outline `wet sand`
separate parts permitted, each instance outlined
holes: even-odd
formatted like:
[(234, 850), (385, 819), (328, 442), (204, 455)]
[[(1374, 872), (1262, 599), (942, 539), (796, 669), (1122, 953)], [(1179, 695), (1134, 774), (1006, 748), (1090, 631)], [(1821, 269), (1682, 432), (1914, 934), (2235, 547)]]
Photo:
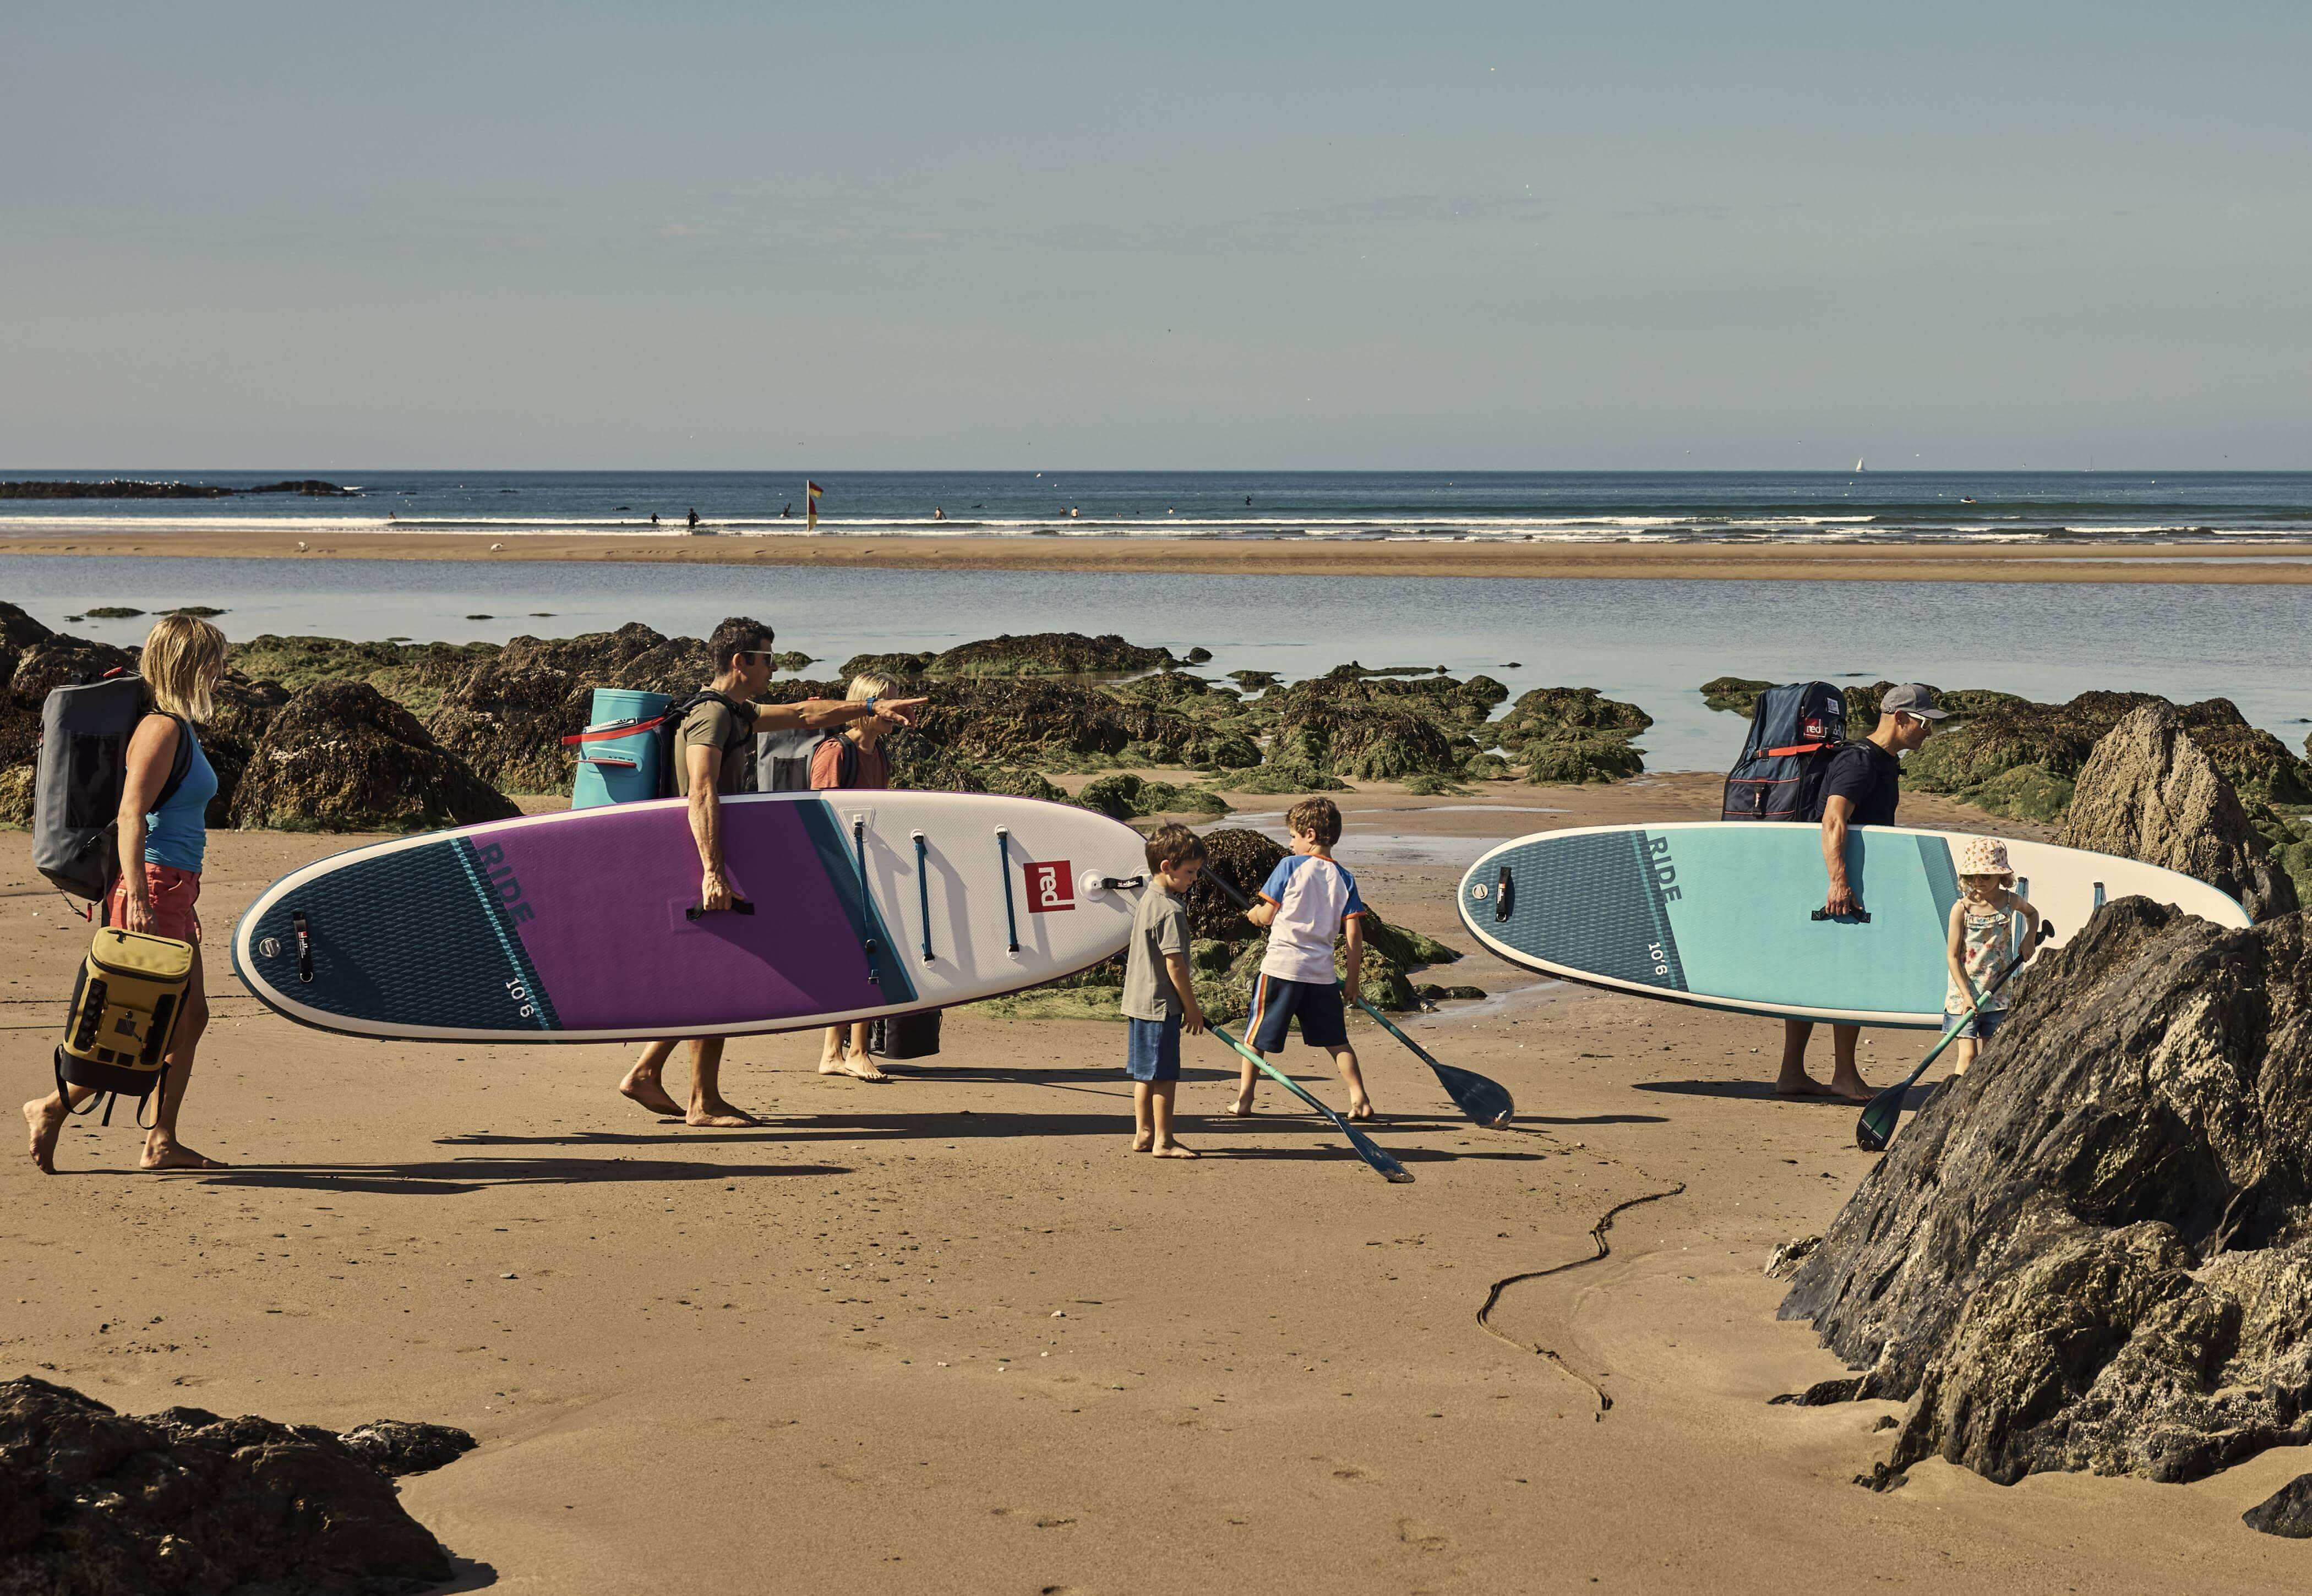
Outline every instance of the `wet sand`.
[[(1416, 1023), (1432, 1049), (1511, 1087), (1521, 1120), (1504, 1132), (1458, 1123), (1424, 1070), (1369, 1026), (1356, 1033), (1391, 1147), (1418, 1182), (1388, 1186), (1271, 1086), (1256, 1121), (1218, 1118), (1235, 1071), (1217, 1042), (1189, 1040), (1183, 1132), (1200, 1162), (1131, 1157), (1119, 1026), (950, 1015), (944, 1052), (881, 1087), (815, 1074), (810, 1037), (736, 1041), (724, 1076), (733, 1097), (775, 1116), (764, 1130), (699, 1132), (653, 1119), (612, 1094), (626, 1049), (381, 1045), (294, 1029), (218, 978), (218, 1017), (186, 1109), (186, 1139), (237, 1167), (161, 1180), (132, 1173), (136, 1133), (74, 1121), (46, 1180), (17, 1151), (0, 1166), (3, 1368), (66, 1382), (128, 1411), (182, 1403), (338, 1426), (387, 1414), (466, 1426), (482, 1448), (403, 1493), (467, 1569), (460, 1588), (545, 1593), (928, 1591), (1047, 1592), (1696, 1591), (2267, 1591), (2301, 1584), (2303, 1548), (2246, 1531), (2236, 1515), (2312, 1463), (2285, 1450), (2190, 1487), (2064, 1476), (2004, 1489), (1937, 1463), (1887, 1496), (1850, 1483), (1883, 1454), (1883, 1402), (1800, 1410), (1767, 1400), (1840, 1372), (1760, 1270), (1774, 1243), (1823, 1226), (1865, 1170), (1848, 1108), (1773, 1100), (1772, 1024), (1564, 989), (1473, 957), (1436, 974), (1502, 995)], [(1512, 835), (1539, 824), (1709, 815), (1715, 779), (1671, 777), (1607, 790), (1493, 787), (1458, 809), (1388, 791), (1353, 798), (1343, 855), (1383, 913), (1467, 947), (1449, 908), (1450, 868), (1359, 857), (1358, 834)], [(15, 850), (0, 881), (0, 945), (18, 1100), (45, 1086), (50, 1030), (86, 934)], [(218, 833), (203, 903), (219, 954), (236, 913), (268, 879), (352, 839)], [(1590, 1229), (1610, 1206), (1685, 1185), (1620, 1217), (1607, 1260), (1507, 1290), (1487, 1336), (1472, 1317), (1494, 1279), (1590, 1257)], [(1867, 1036), (1865, 1075), (1887, 1080), (1923, 1040)], [(1918, 798), (1905, 822), (1964, 824), (1965, 811)], [(1295, 1072), (1337, 1102), (1338, 1084), (1302, 1049)]]
[(158, 533), (124, 529), (0, 537), (0, 554), (258, 558), (614, 562), (858, 568), (1467, 578), (2045, 581), (2081, 583), (2312, 583), (2312, 543), (2279, 541), (2136, 547), (2110, 545), (1724, 543), (1593, 544), (1353, 540), (1327, 537), (1245, 539), (1134, 537), (692, 536), (677, 534), (558, 535), (270, 532), (238, 529)]

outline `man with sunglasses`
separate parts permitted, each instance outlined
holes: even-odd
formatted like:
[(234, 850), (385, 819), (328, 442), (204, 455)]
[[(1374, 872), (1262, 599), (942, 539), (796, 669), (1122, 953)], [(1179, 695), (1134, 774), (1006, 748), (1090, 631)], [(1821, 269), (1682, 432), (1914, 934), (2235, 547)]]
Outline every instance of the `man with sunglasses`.
[[(925, 699), (812, 700), (780, 704), (757, 703), (774, 670), (774, 632), (768, 625), (746, 617), (730, 617), (719, 624), (707, 641), (717, 675), (687, 711), (674, 740), (676, 789), (687, 798), (690, 829), (702, 867), (701, 903), (707, 911), (728, 910), (735, 897), (724, 869), (719, 796), (746, 790), (753, 738), (758, 730), (822, 729), (875, 716), (891, 726), (906, 725)], [(719, 1091), (721, 1037), (690, 1039), (693, 1062), (691, 1100), (687, 1109), (674, 1102), (662, 1085), (662, 1069), (678, 1042), (664, 1039), (649, 1042), (619, 1086), (621, 1094), (652, 1112), (703, 1127), (744, 1127), (762, 1122), (723, 1100)]]
[[(1900, 755), (1923, 745), (1936, 722), (1949, 713), (1937, 706), (1932, 691), (1922, 684), (1906, 683), (1891, 687), (1880, 699), (1878, 724), (1864, 739), (1842, 745), (1832, 755), (1822, 783), (1819, 816), (1828, 887), (1825, 906), (1833, 915), (1851, 915), (1864, 908), (1847, 871), (1846, 845), (1850, 825), (1893, 825), (1899, 799)], [(1791, 1096), (1835, 1096), (1859, 1102), (1870, 1099), (1872, 1091), (1860, 1075), (1854, 1058), (1861, 1027), (1850, 1025), (1833, 1025), (1834, 1076), (1826, 1087), (1806, 1072), (1805, 1054), (1814, 1025), (1809, 1021), (1787, 1019), (1778, 1093)]]

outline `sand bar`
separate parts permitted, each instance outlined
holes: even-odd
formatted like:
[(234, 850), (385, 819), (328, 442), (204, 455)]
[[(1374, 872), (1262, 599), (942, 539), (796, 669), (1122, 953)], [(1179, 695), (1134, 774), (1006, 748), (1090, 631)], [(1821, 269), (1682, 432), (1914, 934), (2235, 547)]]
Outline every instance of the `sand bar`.
[(218, 532), (109, 530), (0, 537), (4, 554), (325, 559), (556, 561), (869, 568), (1394, 577), (2053, 582), (2137, 584), (2312, 584), (2312, 542), (2259, 541), (2248, 546), (2202, 545), (2159, 546), (1881, 544), (1597, 544), (1346, 540), (1321, 537), (1259, 539), (1076, 537), (739, 536), (664, 535), (530, 535), (268, 532), (240, 528)]

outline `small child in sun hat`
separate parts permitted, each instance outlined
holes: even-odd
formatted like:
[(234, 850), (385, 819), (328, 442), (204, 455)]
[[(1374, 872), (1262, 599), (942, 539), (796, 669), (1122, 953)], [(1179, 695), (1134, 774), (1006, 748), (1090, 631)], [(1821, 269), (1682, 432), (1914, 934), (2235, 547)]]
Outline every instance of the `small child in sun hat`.
[(1948, 928), (1947, 963), (1949, 978), (1945, 1004), (1945, 1031), (1954, 1033), (1952, 1074), (1963, 1074), (2005, 1016), (2008, 1006), (2007, 990), (1989, 990), (1992, 984), (2031, 944), (2036, 917), (2028, 902), (2012, 890), (2014, 876), (2004, 842), (1991, 838), (1967, 838), (1958, 849), (1957, 873), (1963, 894), (1953, 907)]

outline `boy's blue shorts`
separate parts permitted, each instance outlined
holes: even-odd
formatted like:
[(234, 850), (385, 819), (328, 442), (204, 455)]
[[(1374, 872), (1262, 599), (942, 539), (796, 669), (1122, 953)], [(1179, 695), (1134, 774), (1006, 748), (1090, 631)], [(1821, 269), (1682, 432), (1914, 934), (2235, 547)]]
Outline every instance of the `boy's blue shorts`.
[(1298, 1015), (1301, 1038), (1307, 1045), (1330, 1049), (1348, 1046), (1344, 1002), (1339, 986), (1333, 982), (1302, 982), (1263, 974), (1257, 975), (1247, 1031), (1248, 1045), (1265, 1054), (1278, 1052), (1284, 1047), (1288, 1022)]
[(1126, 1070), (1131, 1079), (1147, 1082), (1178, 1081), (1181, 1075), (1180, 1054), (1181, 1022), (1178, 1017), (1159, 1022), (1127, 1017), (1128, 1033)]
[(1955, 1013), (1945, 1011), (1945, 1028), (1950, 1031), (1956, 1020), (1955, 1037), (1987, 1042), (2006, 1016), (2006, 1009), (1987, 1007), (1975, 1012)]

